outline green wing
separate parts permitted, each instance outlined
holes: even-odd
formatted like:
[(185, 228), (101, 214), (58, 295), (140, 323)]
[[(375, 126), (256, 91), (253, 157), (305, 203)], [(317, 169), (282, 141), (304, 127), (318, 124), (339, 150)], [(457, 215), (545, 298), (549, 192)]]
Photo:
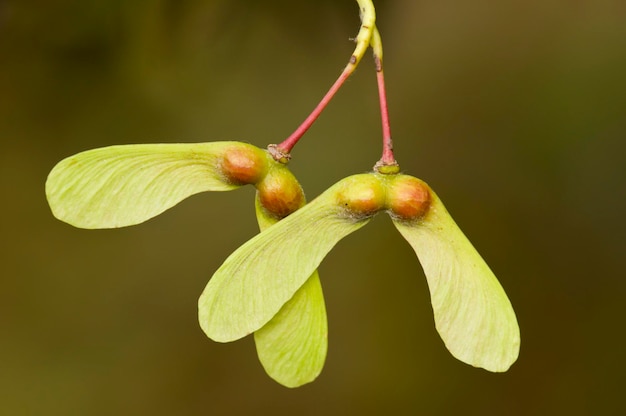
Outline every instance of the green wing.
[(319, 375), (324, 365), (327, 351), (327, 339), (328, 333), (326, 311), (320, 280), (316, 270), (305, 283), (268, 323), (254, 333), (255, 342), (259, 359), (267, 373), (276, 381), (288, 387), (297, 387), (312, 381)]
[(272, 318), (305, 282), (339, 240), (367, 224), (367, 219), (357, 220), (346, 217), (337, 205), (335, 188), (343, 182), (339, 182), (310, 203), (248, 241), (232, 254), (215, 273), (199, 299), (199, 324), (211, 339), (221, 342), (233, 341), (258, 330)]
[(423, 267), (429, 286), (436, 327), (449, 351), (458, 359), (468, 364), (495, 372), (504, 372), (517, 360), (520, 344), (520, 336), (516, 317), (510, 302), (501, 286), (488, 266), (455, 223), (437, 196), (433, 193), (432, 205), (426, 217), (417, 222), (408, 223), (394, 219), (395, 226), (414, 249)]
[(80, 228), (115, 228), (141, 223), (165, 211), (191, 195), (205, 191), (223, 191), (238, 187), (227, 182), (221, 174), (218, 166), (220, 157), (228, 150), (236, 146), (251, 146), (237, 142), (212, 142), (214, 143), (121, 145), (89, 150), (67, 158), (58, 163), (49, 174), (46, 184), (46, 195), (53, 213), (58, 219)]
[[(254, 333), (254, 338), (259, 359), (268, 375), (281, 384), (288, 387), (297, 387), (312, 381), (319, 375), (323, 368), (327, 352), (327, 338), (328, 334), (326, 310), (319, 274), (315, 270), (305, 283), (268, 323)], [(260, 229), (264, 230), (277, 222), (276, 218), (267, 214), (260, 203), (257, 192), (256, 203), (256, 211)]]

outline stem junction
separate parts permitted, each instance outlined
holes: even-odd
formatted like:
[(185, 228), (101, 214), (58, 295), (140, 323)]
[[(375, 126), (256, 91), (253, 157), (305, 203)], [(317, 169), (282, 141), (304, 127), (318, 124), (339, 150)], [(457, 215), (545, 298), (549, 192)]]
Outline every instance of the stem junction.
[(285, 164), (290, 160), (290, 153), (293, 148), (314, 123), (344, 83), (355, 70), (368, 47), (372, 46), (377, 78), (381, 116), (383, 139), (382, 158), (374, 165), (374, 170), (386, 174), (393, 174), (399, 172), (399, 166), (394, 157), (383, 71), (383, 60), (382, 41), (375, 23), (376, 18), (374, 6), (371, 0), (356, 0), (359, 5), (361, 24), (360, 29), (355, 39), (356, 45), (355, 49), (343, 71), (319, 103), (296, 130), (280, 144), (268, 145), (268, 150), (275, 160)]

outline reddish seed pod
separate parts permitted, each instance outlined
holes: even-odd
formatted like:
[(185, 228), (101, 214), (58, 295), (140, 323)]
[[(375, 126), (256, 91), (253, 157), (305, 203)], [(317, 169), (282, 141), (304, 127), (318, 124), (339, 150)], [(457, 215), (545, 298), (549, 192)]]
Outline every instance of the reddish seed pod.
[(268, 173), (257, 185), (258, 197), (261, 204), (267, 211), (279, 219), (281, 219), (294, 212), (305, 204), (305, 200), (304, 193), (300, 185), (293, 175), (286, 167), (279, 166), (271, 168)]
[(387, 207), (395, 217), (406, 220), (412, 220), (422, 218), (428, 211), (431, 201), (431, 191), (427, 184), (420, 180), (411, 176), (405, 175), (398, 175), (389, 182), (387, 198)]
[(337, 201), (340, 206), (346, 210), (348, 214), (352, 216), (365, 217), (373, 215), (382, 209), (384, 209), (386, 196), (385, 189), (381, 181), (377, 176), (370, 174), (360, 174), (344, 179), (343, 186), (337, 191)]
[(258, 183), (265, 175), (267, 171), (267, 157), (264, 151), (255, 147), (250, 145), (243, 144), (235, 146), (225, 152), (220, 162), (220, 167), (223, 173), (230, 182), (237, 185), (252, 184)]

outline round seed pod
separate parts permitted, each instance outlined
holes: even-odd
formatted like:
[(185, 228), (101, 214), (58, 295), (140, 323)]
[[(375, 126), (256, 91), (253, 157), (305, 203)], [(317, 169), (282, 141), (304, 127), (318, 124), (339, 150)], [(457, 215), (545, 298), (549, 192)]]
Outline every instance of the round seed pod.
[(304, 193), (300, 185), (291, 172), (282, 165), (277, 166), (273, 166), (265, 176), (256, 186), (258, 194), (258, 199), (262, 207), (275, 217), (281, 219), (294, 212), (305, 204), (305, 198)]
[(233, 146), (225, 152), (220, 162), (220, 168), (225, 177), (230, 183), (238, 185), (251, 184), (257, 184), (267, 174), (268, 168), (268, 162), (266, 152), (251, 145), (242, 143)]
[(347, 178), (342, 181), (342, 185), (337, 191), (337, 202), (346, 212), (349, 216), (360, 217), (366, 217), (374, 215), (385, 207), (386, 194), (384, 186), (382, 182), (376, 175), (370, 174), (353, 175)]
[(394, 217), (405, 220), (412, 220), (419, 219), (426, 215), (431, 205), (431, 191), (428, 185), (424, 182), (414, 177), (406, 175), (399, 175), (388, 182), (387, 197), (387, 208)]

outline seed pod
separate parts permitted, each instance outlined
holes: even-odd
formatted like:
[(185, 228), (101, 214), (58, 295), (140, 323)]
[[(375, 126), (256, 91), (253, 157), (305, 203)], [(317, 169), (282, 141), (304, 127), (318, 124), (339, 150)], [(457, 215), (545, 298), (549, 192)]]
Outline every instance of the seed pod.
[[(278, 382), (288, 387), (296, 387), (314, 380), (322, 370), (326, 356), (328, 331), (326, 312), (322, 289), (318, 273), (314, 271), (307, 280), (280, 309), (269, 322), (254, 332), (254, 339), (257, 349), (258, 357), (268, 375)], [(270, 173), (263, 178), (257, 186), (255, 205), (258, 223), (261, 230), (266, 230), (290, 213), (304, 205), (304, 195), (296, 179), (284, 164), (276, 161), (268, 154)]]
[[(236, 189), (239, 185), (226, 177), (221, 166), (225, 155), (232, 151), (245, 151), (254, 154), (254, 146), (237, 142), (212, 142), (208, 143), (182, 143), (119, 145), (89, 150), (69, 157), (58, 163), (51, 171), (46, 182), (46, 195), (53, 214), (59, 219), (77, 227), (90, 229), (123, 227), (138, 224), (156, 216), (194, 194), (210, 191), (224, 191)], [(239, 170), (228, 170), (241, 173), (241, 166)], [(263, 162), (257, 166), (263, 169)], [(262, 156), (264, 151), (257, 149)]]
[(389, 181), (387, 192), (387, 206), (392, 216), (402, 220), (414, 220), (419, 219), (426, 215), (431, 205), (431, 190), (425, 182), (411, 176), (405, 175), (399, 175)]
[(236, 185), (253, 184), (257, 183), (267, 174), (268, 166), (266, 153), (262, 150), (253, 146), (242, 143), (236, 143), (225, 152), (219, 164), (222, 172), (229, 182)]
[(343, 180), (342, 185), (337, 191), (337, 202), (346, 212), (350, 216), (354, 216), (360, 218), (372, 216), (385, 207), (386, 194), (384, 185), (381, 180), (377, 175), (369, 174), (362, 174), (352, 176)]
[[(454, 221), (436, 194), (429, 189), (430, 200), (422, 217), (416, 221), (408, 221), (392, 214), (392, 222), (414, 250), (421, 264), (428, 283), (436, 328), (449, 351), (458, 359), (473, 366), (496, 372), (506, 371), (518, 358), (520, 343), (520, 333), (515, 314), (510, 302), (494, 274)], [(410, 204), (401, 204), (402, 199), (393, 200), (397, 213), (410, 214), (416, 211)], [(407, 180), (399, 183), (408, 185), (411, 181)], [(409, 186), (415, 193), (416, 186)], [(405, 191), (401, 195), (410, 193)]]
[(272, 165), (267, 174), (257, 185), (257, 197), (260, 204), (267, 212), (278, 219), (281, 219), (294, 212), (305, 204), (305, 200), (304, 193), (300, 185), (291, 172), (284, 165)]

